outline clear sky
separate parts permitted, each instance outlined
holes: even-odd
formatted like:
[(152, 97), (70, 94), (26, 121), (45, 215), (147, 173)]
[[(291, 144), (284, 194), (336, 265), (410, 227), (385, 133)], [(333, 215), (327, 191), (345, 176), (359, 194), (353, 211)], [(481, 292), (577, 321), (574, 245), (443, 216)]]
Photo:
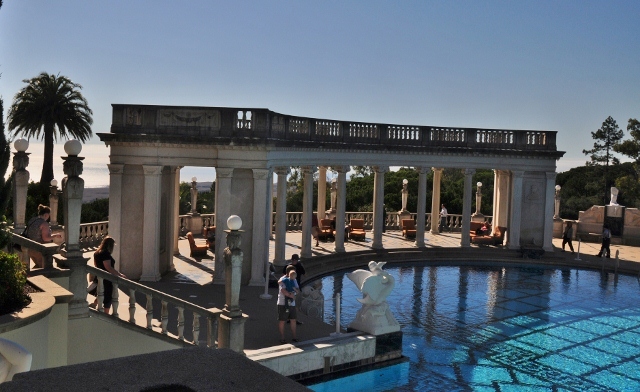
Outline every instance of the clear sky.
[[(370, 1), (167, 1), (5, 0), (0, 13), (0, 93), (5, 101), (5, 115), (16, 92), (25, 85), (22, 81), (43, 72), (64, 74), (84, 87), (83, 92), (94, 112), (94, 133), (109, 132), (112, 103), (251, 107), (266, 108), (286, 114), (342, 120), (404, 124), (492, 128), (558, 130), (558, 148), (567, 152), (557, 165), (560, 172), (585, 163), (582, 151), (594, 145), (590, 135), (611, 115), (626, 132), (627, 119), (640, 117), (640, 1)], [(43, 148), (31, 141), (32, 160), (36, 162)], [(108, 149), (95, 147), (92, 158), (108, 157)], [(39, 178), (40, 166), (32, 169), (32, 177)], [(64, 155), (61, 147), (55, 148), (54, 156)]]

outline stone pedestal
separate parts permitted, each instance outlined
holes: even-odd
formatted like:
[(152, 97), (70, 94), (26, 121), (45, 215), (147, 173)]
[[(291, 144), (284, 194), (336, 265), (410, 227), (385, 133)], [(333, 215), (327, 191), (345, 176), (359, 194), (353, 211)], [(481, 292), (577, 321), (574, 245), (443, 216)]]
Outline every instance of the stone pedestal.
[(188, 231), (192, 232), (195, 235), (200, 235), (202, 231), (203, 225), (203, 220), (201, 215), (196, 213), (197, 214), (188, 214), (188, 215), (185, 220), (185, 225)]
[(381, 335), (400, 331), (400, 326), (399, 324), (390, 311), (388, 303), (384, 302), (378, 305), (365, 305), (358, 311), (354, 320), (348, 327), (375, 335)]
[(69, 258), (58, 255), (54, 256), (54, 257), (59, 267), (67, 268), (71, 271), (71, 275), (69, 277), (69, 285), (68, 290), (73, 293), (73, 299), (69, 302), (68, 315), (70, 319), (88, 317), (88, 303), (86, 300), (87, 294), (86, 289), (88, 284), (86, 266), (89, 258), (79, 257), (73, 257)]
[(30, 174), (26, 169), (29, 162), (29, 154), (23, 151), (19, 151), (14, 154), (13, 162), (14, 174), (13, 199), (13, 209), (14, 233), (21, 234), (24, 230), (26, 226), (26, 222), (25, 218), (26, 214), (26, 210), (27, 192)]
[(218, 327), (218, 348), (227, 348), (243, 355), (244, 345), (244, 340), (245, 330), (244, 325), (248, 318), (248, 315), (244, 314), (234, 317), (230, 317), (222, 313), (219, 318)]
[(478, 222), (484, 222), (486, 218), (485, 217), (483, 214), (479, 213), (474, 213), (471, 217), (471, 221)]
[(553, 237), (556, 238), (562, 238), (563, 233), (564, 229), (564, 221), (561, 219), (554, 219), (553, 222)]
[(398, 224), (400, 229), (402, 229), (402, 220), (405, 219), (411, 219), (411, 213), (407, 210), (400, 210), (402, 211), (398, 211)]

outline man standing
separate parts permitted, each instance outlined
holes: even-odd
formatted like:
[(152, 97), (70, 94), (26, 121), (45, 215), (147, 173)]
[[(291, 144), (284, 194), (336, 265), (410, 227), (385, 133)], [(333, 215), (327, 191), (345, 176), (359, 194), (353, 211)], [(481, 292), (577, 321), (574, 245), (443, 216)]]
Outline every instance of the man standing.
[(443, 232), (445, 230), (443, 229), (447, 227), (447, 219), (448, 213), (446, 208), (444, 204), (442, 204), (440, 214), (440, 221), (439, 232)]
[(603, 226), (602, 241), (602, 245), (600, 250), (598, 254), (597, 255), (598, 257), (605, 256), (605, 254), (607, 258), (610, 258), (610, 250), (611, 232), (609, 228), (608, 224), (605, 223)]
[(305, 270), (302, 264), (299, 260), (299, 258), (298, 254), (294, 254), (291, 256), (291, 260), (283, 269), (283, 274), (287, 275), (287, 270), (289, 266), (294, 266), (297, 274), (297, 280), (300, 285), (301, 285), (302, 280), (302, 276), (305, 274)]

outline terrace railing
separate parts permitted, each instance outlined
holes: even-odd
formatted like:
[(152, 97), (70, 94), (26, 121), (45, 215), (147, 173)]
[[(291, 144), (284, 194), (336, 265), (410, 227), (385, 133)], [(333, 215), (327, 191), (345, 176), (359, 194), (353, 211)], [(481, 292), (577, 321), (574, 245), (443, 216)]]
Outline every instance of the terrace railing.
[(222, 138), (236, 140), (240, 143), (254, 143), (261, 139), (266, 143), (294, 143), (307, 142), (329, 144), (334, 148), (352, 148), (357, 144), (373, 148), (377, 145), (388, 149), (427, 148), (453, 148), (471, 151), (492, 150), (507, 154), (511, 151), (533, 151), (556, 152), (556, 131), (520, 130), (465, 128), (369, 123), (291, 116), (259, 108), (195, 107), (113, 104), (113, 119), (110, 134), (100, 134), (101, 139), (106, 140), (119, 134), (193, 137), (199, 140)]
[[(103, 311), (104, 285), (105, 279), (113, 283), (112, 303), (111, 307), (113, 316), (153, 331), (152, 321), (155, 308), (154, 303), (160, 307), (160, 334), (169, 335), (168, 331), (170, 308), (177, 309), (177, 319), (172, 321), (177, 327), (177, 334), (175, 338), (197, 346), (204, 342), (207, 347), (216, 348), (217, 344), (216, 340), (217, 334), (218, 318), (222, 311), (216, 308), (207, 309), (126, 279), (115, 276), (106, 271), (87, 265), (87, 272), (97, 276), (98, 282), (97, 294), (98, 300), (98, 311)], [(135, 316), (136, 310), (136, 294), (141, 294), (145, 296), (145, 304), (146, 316), (143, 325), (137, 324)], [(119, 290), (128, 291), (128, 317), (120, 317), (119, 310), (120, 305)], [(191, 317), (191, 323), (192, 341), (186, 341), (184, 333), (186, 317)], [(204, 340), (201, 336), (201, 328), (205, 331)]]

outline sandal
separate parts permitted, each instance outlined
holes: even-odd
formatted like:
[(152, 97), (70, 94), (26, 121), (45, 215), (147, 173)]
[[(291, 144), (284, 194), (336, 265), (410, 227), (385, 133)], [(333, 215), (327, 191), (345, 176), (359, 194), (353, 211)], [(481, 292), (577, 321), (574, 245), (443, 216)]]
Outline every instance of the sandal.
[(286, 344), (286, 340), (282, 339), (280, 341), (281, 344)]

